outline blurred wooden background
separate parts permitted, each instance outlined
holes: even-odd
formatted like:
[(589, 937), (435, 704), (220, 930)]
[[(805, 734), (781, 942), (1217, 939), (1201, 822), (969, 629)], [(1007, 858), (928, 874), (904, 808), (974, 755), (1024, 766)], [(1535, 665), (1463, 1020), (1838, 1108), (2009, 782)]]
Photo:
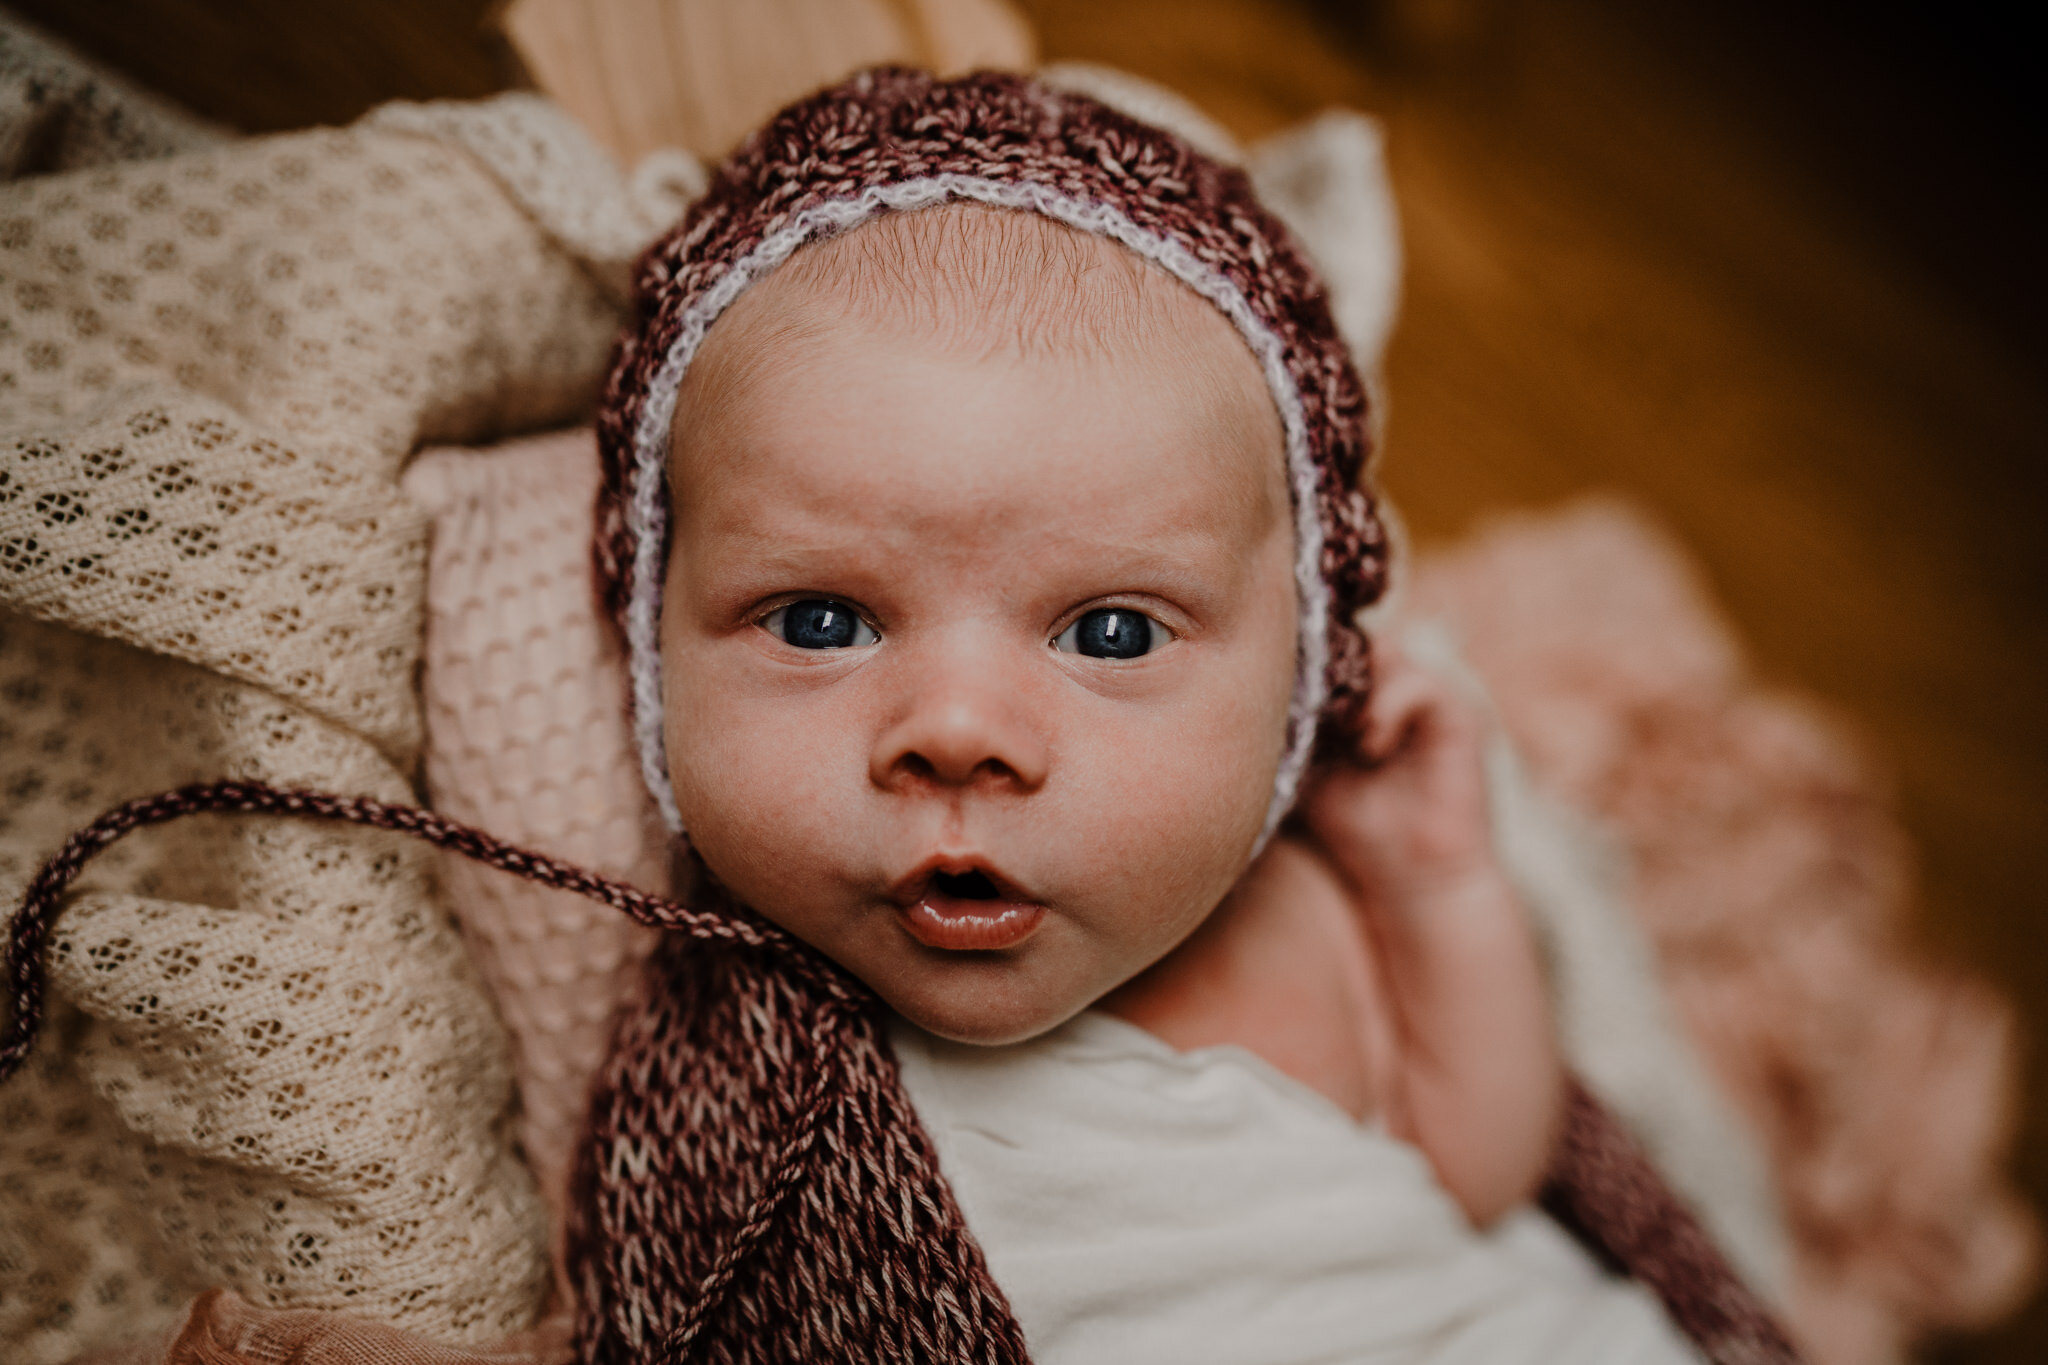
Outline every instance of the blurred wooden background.
[[(1409, 252), (1406, 304), (1390, 357), (1385, 480), (1422, 540), (1452, 536), (1489, 508), (1550, 503), (1589, 488), (1618, 489), (1657, 512), (1697, 553), (1768, 678), (1815, 692), (1854, 719), (1896, 769), (1902, 810), (1923, 854), (1922, 941), (1994, 978), (2021, 1004), (2031, 1039), (2048, 1036), (2048, 462), (2042, 363), (2048, 356), (2048, 276), (2041, 259), (2042, 112), (2023, 93), (2039, 44), (1988, 5), (1876, 6), (1688, 0), (1651, 7), (1597, 0), (1022, 0), (1047, 56), (1106, 60), (1180, 89), (1241, 135), (1260, 136), (1334, 103), (1370, 110), (1386, 122)], [(512, 68), (476, 0), (12, 0), (13, 8), (189, 108), (251, 132), (346, 120), (385, 98), (482, 95), (505, 85)], [(1943, 1362), (2037, 1362), (2048, 1358), (2048, 1311), (2039, 1301), (2006, 1329), (1940, 1347)], [(2019, 1174), (2039, 1205), (2048, 1206), (2048, 1056), (2032, 1048)]]

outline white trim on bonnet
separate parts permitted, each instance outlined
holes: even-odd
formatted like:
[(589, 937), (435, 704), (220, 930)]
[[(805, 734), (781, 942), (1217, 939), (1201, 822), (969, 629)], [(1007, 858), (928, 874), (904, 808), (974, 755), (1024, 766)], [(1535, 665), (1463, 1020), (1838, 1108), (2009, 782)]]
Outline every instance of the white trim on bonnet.
[(1114, 207), (1068, 196), (1047, 187), (945, 173), (874, 188), (803, 210), (734, 264), (685, 309), (675, 343), (655, 373), (633, 436), (632, 482), (624, 512), (634, 537), (626, 622), (635, 739), (644, 780), (671, 832), (685, 834), (667, 771), (663, 732), (659, 637), (666, 510), (661, 495), (671, 424), (682, 377), (713, 322), (748, 287), (817, 234), (850, 230), (885, 210), (908, 211), (957, 198), (1038, 213), (1074, 228), (1114, 239), (1165, 269), (1214, 304), (1236, 327), (1260, 363), (1282, 421), (1296, 524), (1295, 576), (1301, 612), (1296, 683), (1290, 708), (1289, 739), (1257, 846), (1262, 849), (1291, 806), (1314, 745), (1317, 717), (1326, 698), (1329, 597), (1321, 572), (1323, 540), (1315, 493), (1316, 481), (1300, 396), (1286, 368), (1282, 344), (1228, 279), (1208, 267), (1178, 242), (1147, 232)]

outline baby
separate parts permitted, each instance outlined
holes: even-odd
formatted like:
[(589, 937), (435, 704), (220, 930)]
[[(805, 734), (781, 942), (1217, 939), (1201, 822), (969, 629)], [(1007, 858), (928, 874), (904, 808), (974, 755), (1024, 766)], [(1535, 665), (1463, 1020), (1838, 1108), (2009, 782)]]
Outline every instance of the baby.
[(856, 1016), (730, 956), (671, 943), (597, 1090), (581, 1182), (585, 1351), (602, 1360), (702, 1349), (715, 1358), (905, 1355), (1040, 1360), (1693, 1360), (1644, 1292), (1606, 1279), (1551, 1225), (1524, 1211), (1555, 1136), (1562, 1085), (1539, 954), (1490, 848), (1476, 726), (1425, 675), (1383, 649), (1375, 691), (1355, 613), (1379, 595), (1386, 542), (1358, 486), (1364, 401), (1310, 271), (1234, 174), (1091, 102), (989, 75), (949, 83), (884, 71), (792, 108), (744, 147), (699, 208), (642, 266), (642, 307), (602, 410), (609, 496), (600, 557), (625, 627), (645, 779), (703, 881), (865, 983), (888, 1011)]
[(1488, 1222), (1532, 1192), (1546, 1154), (1560, 1081), (1534, 943), (1486, 842), (1477, 744), (1411, 671), (1381, 682), (1380, 708), (1404, 742), (1384, 769), (1323, 784), (1304, 833), (1266, 840), (1298, 667), (1294, 529), (1280, 421), (1252, 353), (1217, 309), (1125, 248), (1025, 212), (945, 205), (892, 216), (801, 252), (733, 304), (709, 333), (680, 390), (668, 467), (674, 522), (662, 616), (663, 740), (678, 813), (704, 863), (740, 898), (853, 971), (909, 1022), (942, 1038), (988, 1046), (1036, 1038), (1097, 1003), (1181, 1048), (1236, 1042), (1362, 1118), (1416, 1141), (1475, 1222)]

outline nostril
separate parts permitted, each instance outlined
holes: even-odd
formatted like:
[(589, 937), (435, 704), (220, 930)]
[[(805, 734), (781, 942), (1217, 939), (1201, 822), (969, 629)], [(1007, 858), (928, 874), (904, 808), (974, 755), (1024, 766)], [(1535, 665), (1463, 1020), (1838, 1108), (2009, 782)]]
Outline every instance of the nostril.
[(1014, 768), (1000, 758), (985, 758), (969, 769), (943, 767), (924, 754), (913, 751), (894, 756), (889, 769), (888, 784), (904, 790), (916, 790), (941, 787), (953, 788), (984, 781), (1000, 784), (1018, 785), (1022, 782)]
[(935, 783), (938, 779), (938, 775), (932, 763), (924, 755), (914, 752), (902, 754), (896, 761), (896, 766), (902, 774), (920, 782)]
[(961, 874), (941, 872), (934, 874), (934, 888), (950, 898), (968, 900), (992, 900), (1001, 898), (999, 891), (986, 875), (977, 870)]

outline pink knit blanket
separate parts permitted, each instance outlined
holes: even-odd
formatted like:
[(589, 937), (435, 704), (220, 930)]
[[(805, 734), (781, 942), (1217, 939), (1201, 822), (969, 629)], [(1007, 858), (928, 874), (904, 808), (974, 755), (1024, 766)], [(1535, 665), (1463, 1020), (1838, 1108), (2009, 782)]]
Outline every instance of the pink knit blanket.
[(1791, 1236), (1794, 1264), (1788, 1317), (1813, 1360), (1840, 1363), (1895, 1360), (1928, 1330), (1986, 1324), (2012, 1308), (2032, 1285), (2036, 1227), (2004, 1174), (2015, 1115), (2014, 1026), (2010, 1008), (1985, 985), (1923, 958), (1902, 935), (1913, 908), (1909, 842), (1888, 801), (1884, 770), (1845, 723), (1814, 699), (1761, 686), (1685, 552), (1642, 513), (1615, 499), (1588, 499), (1555, 511), (1499, 516), (1462, 542), (1420, 558), (1407, 609), (1449, 622), (1540, 785), (1611, 827), (1629, 855), (1631, 903), (1653, 944), (1663, 984), (1719, 1081), (1764, 1139)]

